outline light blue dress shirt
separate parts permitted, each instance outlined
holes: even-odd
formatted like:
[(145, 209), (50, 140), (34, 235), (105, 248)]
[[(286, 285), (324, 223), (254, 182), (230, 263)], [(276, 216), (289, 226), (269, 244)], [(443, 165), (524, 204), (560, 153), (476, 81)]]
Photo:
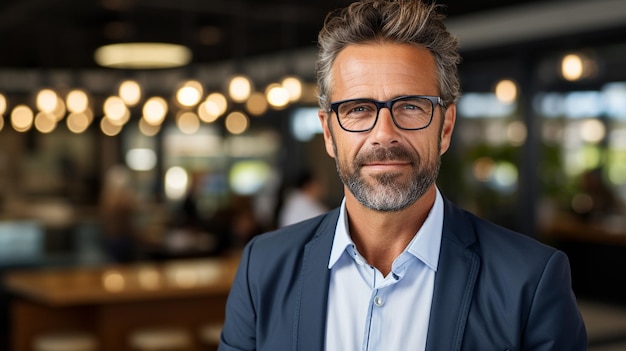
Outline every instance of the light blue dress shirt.
[(392, 270), (385, 278), (378, 269), (369, 265), (363, 257), (358, 253), (349, 233), (345, 204), (345, 198), (342, 203), (328, 266), (331, 271), (327, 317), (325, 349), (331, 351), (361, 350), (366, 351), (421, 350), (425, 349), (434, 285), (440, 249), (443, 224), (443, 201), (438, 189), (435, 202), (426, 220), (402, 254), (395, 259), (392, 265)]

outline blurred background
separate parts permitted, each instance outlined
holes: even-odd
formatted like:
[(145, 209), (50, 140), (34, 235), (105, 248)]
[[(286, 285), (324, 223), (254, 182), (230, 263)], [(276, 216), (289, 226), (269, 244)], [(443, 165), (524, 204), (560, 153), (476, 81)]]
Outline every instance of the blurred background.
[[(0, 4), (0, 268), (4, 281), (0, 304), (1, 350), (52, 350), (55, 342), (74, 342), (59, 350), (156, 349), (141, 343), (153, 336), (182, 341), (178, 349), (211, 349), (215, 342), (200, 342), (197, 336), (209, 334), (224, 316), (221, 307), (238, 251), (253, 236), (280, 226), (281, 211), (299, 200), (326, 209), (338, 206), (343, 196), (333, 160), (325, 154), (318, 118), (314, 74), (317, 34), (328, 11), (351, 3), (344, 0), (301, 2), (293, 0), (2, 0)], [(626, 0), (477, 1), (444, 0), (448, 28), (459, 37), (463, 59), (460, 69), (463, 90), (452, 147), (443, 159), (439, 186), (445, 196), (478, 215), (564, 250), (570, 257), (574, 286), (590, 330), (591, 350), (626, 350), (626, 179)], [(186, 311), (177, 322), (158, 322), (149, 301)], [(101, 327), (125, 320), (115, 332)], [(194, 300), (216, 293), (216, 301)], [(151, 311), (143, 318), (136, 308)], [(211, 317), (194, 316), (198, 309)], [(202, 309), (214, 302), (213, 312)], [(217, 281), (227, 284), (220, 288), (212, 285)], [(116, 315), (119, 309), (135, 313)]]

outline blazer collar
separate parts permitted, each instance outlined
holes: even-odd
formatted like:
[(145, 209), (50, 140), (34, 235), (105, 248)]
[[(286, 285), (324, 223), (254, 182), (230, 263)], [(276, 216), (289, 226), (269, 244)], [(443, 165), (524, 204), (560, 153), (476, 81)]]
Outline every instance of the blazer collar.
[(427, 340), (426, 351), (449, 350), (455, 351), (460, 350), (474, 289), (480, 266), (480, 257), (470, 247), (476, 240), (475, 233), (471, 230), (472, 224), (466, 213), (455, 206), (450, 202), (444, 199), (444, 223), (438, 271), (436, 275)]
[(339, 214), (339, 208), (328, 213), (317, 228), (313, 237), (304, 247), (299, 285), (300, 291), (300, 299), (297, 303), (295, 320), (297, 324), (294, 328), (294, 350), (301, 351), (323, 351), (325, 346), (326, 311), (328, 300), (328, 292), (330, 280), (330, 272), (328, 265), (332, 244)]

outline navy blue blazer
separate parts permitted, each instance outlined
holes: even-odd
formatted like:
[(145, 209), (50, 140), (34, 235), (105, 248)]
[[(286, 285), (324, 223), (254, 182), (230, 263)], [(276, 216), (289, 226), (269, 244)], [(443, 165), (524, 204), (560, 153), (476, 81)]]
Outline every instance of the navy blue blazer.
[[(523, 235), (512, 232), (475, 216), (444, 200), (444, 222), (440, 255), (436, 277), (426, 345), (426, 351), (519, 351), (524, 350), (547, 351), (578, 351), (587, 349), (587, 335), (571, 286), (569, 262), (565, 254)], [(330, 272), (327, 266), (340, 210), (336, 209), (324, 215), (256, 237), (246, 246), (227, 303), (225, 320), (219, 351), (249, 350), (284, 351), (323, 351), (325, 344), (325, 330)]]

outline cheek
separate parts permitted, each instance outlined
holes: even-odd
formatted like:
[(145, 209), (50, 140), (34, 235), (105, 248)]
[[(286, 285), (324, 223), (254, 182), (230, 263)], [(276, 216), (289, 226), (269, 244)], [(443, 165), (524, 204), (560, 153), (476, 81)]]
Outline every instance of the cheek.
[(345, 141), (344, 141), (339, 138), (339, 140), (336, 136), (333, 140), (333, 147), (334, 157), (338, 160), (345, 160), (346, 158), (347, 151), (345, 145)]
[(350, 156), (351, 152), (356, 148), (356, 143), (351, 139), (351, 135), (346, 135), (346, 133), (341, 130), (337, 131), (338, 126), (334, 125), (333, 127), (328, 129), (328, 132), (325, 136), (326, 147), (327, 153), (333, 157), (339, 159), (347, 159), (351, 157), (354, 158), (354, 156)]
[(440, 138), (438, 134), (433, 133), (426, 136), (419, 136), (419, 142), (412, 144), (414, 152), (418, 154), (422, 163), (430, 162), (438, 157), (440, 153)]
[(359, 153), (367, 147), (368, 143), (368, 133), (352, 133), (344, 131), (334, 122), (332, 126), (324, 125), (324, 137), (326, 152), (332, 157), (336, 159), (345, 165), (352, 164)]

